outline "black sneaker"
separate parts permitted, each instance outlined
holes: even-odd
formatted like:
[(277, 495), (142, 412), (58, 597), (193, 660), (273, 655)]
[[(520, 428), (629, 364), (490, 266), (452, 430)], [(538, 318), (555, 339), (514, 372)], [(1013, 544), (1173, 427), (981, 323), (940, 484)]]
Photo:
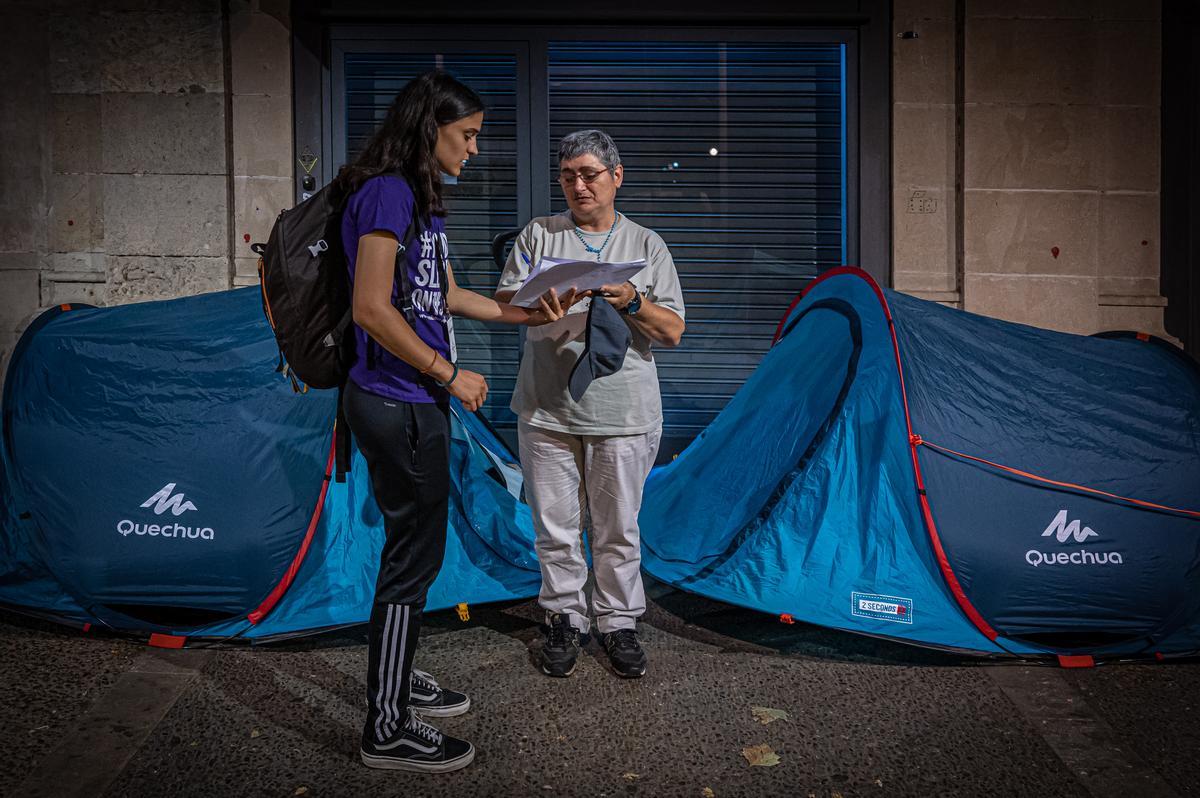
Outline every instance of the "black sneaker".
[(636, 631), (632, 629), (620, 629), (613, 632), (601, 635), (601, 641), (613, 667), (617, 674), (626, 678), (639, 678), (645, 674), (647, 666), (647, 657), (638, 640)]
[(362, 763), (371, 768), (436, 773), (453, 771), (465, 767), (473, 761), (476, 749), (468, 742), (445, 735), (424, 721), (410, 709), (405, 724), (387, 743), (376, 743), (365, 734), (361, 746)]
[(411, 676), (409, 706), (415, 711), (425, 716), (440, 717), (450, 717), (463, 714), (469, 710), (472, 700), (466, 695), (456, 691), (441, 688), (430, 674), (414, 668)]
[(568, 677), (574, 672), (580, 648), (580, 632), (571, 626), (568, 615), (556, 613), (552, 615), (542, 648), (542, 669), (545, 674), (557, 677)]

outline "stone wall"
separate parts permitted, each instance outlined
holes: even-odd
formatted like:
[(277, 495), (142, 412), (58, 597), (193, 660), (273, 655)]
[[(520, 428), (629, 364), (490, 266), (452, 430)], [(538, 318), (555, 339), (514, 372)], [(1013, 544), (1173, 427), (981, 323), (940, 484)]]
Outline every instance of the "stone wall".
[[(294, 171), (290, 35), (287, 0), (231, 0), (225, 13), (219, 0), (146, 0), (9, 2), (0, 6), (7, 43), (0, 56), (0, 289), (0, 360), (6, 361), (20, 331), (40, 308), (71, 301), (105, 304), (176, 296), (255, 283), (255, 264), (247, 241), (264, 239), (278, 210), (291, 205)], [(960, 14), (956, 0), (894, 0), (893, 79), (894, 285), (901, 290), (985, 314), (1079, 333), (1118, 327), (1162, 333), (1162, 299), (1159, 295), (1159, 185), (1160, 5), (1154, 0), (965, 0)]]
[(1162, 334), (1162, 299), (1159, 293), (1160, 7), (1158, 2), (1067, 0), (966, 0), (960, 13), (954, 0), (896, 0), (894, 18), (894, 266), (896, 288), (991, 316), (1079, 333), (1119, 327)]
[(0, 57), (0, 123), (6, 156), (0, 163), (0, 352), (5, 365), (21, 329), (42, 308), (67, 302), (110, 304), (219, 290), (246, 283), (253, 270), (245, 235), (262, 241), (278, 209), (291, 205), (292, 149), (290, 38), (286, 3), (233, 2), (225, 15), (218, 0), (127, 0), (93, 3), (6, 3), (0, 10), (7, 43)]

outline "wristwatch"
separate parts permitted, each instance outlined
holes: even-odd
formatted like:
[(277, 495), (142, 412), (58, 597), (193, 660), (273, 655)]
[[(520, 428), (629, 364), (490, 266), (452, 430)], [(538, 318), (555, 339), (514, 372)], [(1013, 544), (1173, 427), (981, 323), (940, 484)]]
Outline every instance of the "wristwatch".
[(631, 316), (637, 314), (641, 308), (642, 300), (641, 293), (637, 290), (635, 285), (634, 297), (625, 307), (621, 309), (621, 312)]

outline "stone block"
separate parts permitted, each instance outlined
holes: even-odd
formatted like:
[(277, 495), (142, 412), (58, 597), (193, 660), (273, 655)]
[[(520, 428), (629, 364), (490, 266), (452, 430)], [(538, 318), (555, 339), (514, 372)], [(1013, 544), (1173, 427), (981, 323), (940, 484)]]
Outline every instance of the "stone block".
[(1148, 333), (1175, 343), (1175, 339), (1164, 330), (1163, 311), (1162, 307), (1102, 305), (1098, 309), (1098, 331), (1123, 330)]
[(1095, 103), (1098, 91), (1096, 23), (1087, 20), (973, 19), (967, 21), (965, 49), (965, 101), (969, 103), (1068, 104)]
[[(954, 272), (953, 263), (942, 265), (951, 267), (940, 271), (911, 271), (893, 270), (893, 289), (924, 298), (934, 299), (939, 302), (947, 298), (941, 295), (957, 293), (957, 276)], [(938, 264), (931, 264), (931, 268), (935, 268)], [(955, 298), (948, 301), (958, 301), (956, 296)]]
[(964, 200), (964, 268), (966, 272), (978, 274), (1011, 274), (1096, 276), (1099, 211), (1099, 195), (1088, 192), (1031, 192), (967, 191)]
[(16, 252), (11, 252), (0, 251), (0, 270), (37, 270), (40, 262), (38, 253), (32, 251)]
[(1101, 109), (1103, 135), (1101, 153), (1101, 187), (1107, 190), (1158, 192), (1161, 186), (1160, 167), (1161, 142), (1160, 113), (1157, 108), (1139, 107), (1106, 107)]
[(80, 282), (51, 280), (44, 278), (42, 282), (42, 292), (41, 303), (44, 308), (69, 303), (81, 303), (99, 306), (108, 305), (108, 286), (103, 282)]
[(165, 299), (227, 289), (230, 285), (229, 262), (226, 257), (109, 257), (108, 296), (110, 304)]
[(235, 95), (260, 94), (290, 98), (292, 69), (291, 32), (288, 26), (269, 14), (253, 12), (233, 13), (230, 20), (231, 76), (232, 91)]
[(266, 241), (272, 226), (281, 210), (292, 207), (292, 181), (288, 178), (247, 178), (239, 177), (234, 179), (234, 192), (235, 209), (234, 220), (236, 235), (236, 257), (247, 257), (251, 255), (249, 243)]
[(0, 296), (4, 296), (4, 301), (0, 303), (0, 334), (11, 332), (20, 333), (30, 316), (38, 310), (40, 298), (39, 285), (39, 272), (32, 270), (2, 270), (0, 274)]
[(1096, 13), (1099, 18), (1105, 20), (1162, 20), (1162, 9), (1160, 0), (1095, 0)]
[(99, 175), (77, 174), (55, 174), (50, 177), (48, 200), (49, 204), (46, 220), (48, 248), (53, 252), (92, 251), (102, 249), (104, 242), (104, 201), (102, 179)]
[(109, 255), (152, 255), (228, 257), (227, 177), (217, 176), (104, 175), (105, 232), (104, 249)]
[(1098, 154), (1104, 136), (1100, 126), (1100, 108), (1093, 106), (1020, 106), (968, 105), (965, 110), (964, 130), (964, 183), (967, 188), (1015, 188), (1069, 190), (1089, 190), (1098, 188), (1101, 169)]
[(1099, 318), (1095, 278), (1016, 275), (1009, 276), (973, 274), (968, 272), (964, 276), (963, 307), (968, 311), (1019, 323), (1071, 333), (1088, 335), (1099, 329)]
[(82, 6), (65, 10), (50, 16), (49, 23), (51, 33), (49, 47), (49, 86), (52, 93), (91, 94), (100, 93), (102, 82), (102, 64), (101, 31), (104, 27), (103, 17)]
[(46, 186), (41, 174), (16, 176), (10, 173), (9, 165), (5, 163), (0, 169), (0, 237), (0, 252), (30, 252), (44, 245), (46, 236), (45, 224), (46, 206), (45, 194)]
[(42, 274), (49, 279), (82, 282), (105, 280), (107, 271), (104, 252), (63, 252), (61, 253), (48, 253), (41, 261)]
[(913, 190), (922, 192), (920, 200), (936, 203), (933, 213), (908, 213), (912, 203), (912, 191), (897, 186), (893, 194), (893, 260), (895, 272), (944, 274), (951, 284), (955, 281), (956, 253), (953, 195), (938, 186)]
[(100, 28), (102, 49), (101, 86), (105, 92), (218, 93), (224, 92), (222, 27), (220, 13), (119, 12), (103, 15)]
[(54, 171), (62, 173), (96, 173), (101, 171), (101, 131), (100, 96), (93, 94), (52, 94), (51, 166)]
[(296, 163), (293, 157), (293, 133), (292, 103), (290, 97), (282, 96), (249, 95), (243, 96), (235, 95), (232, 99), (233, 122), (232, 126), (234, 174), (238, 176), (260, 176), (293, 179)]
[(956, 160), (955, 147), (955, 111), (953, 105), (913, 106), (897, 104), (893, 108), (893, 175), (897, 186), (953, 186), (955, 181)]
[(226, 174), (225, 131), (225, 106), (223, 94), (160, 94), (127, 92), (102, 94), (103, 146), (103, 171), (110, 173)]
[(1106, 194), (1100, 197), (1100, 235), (1099, 274), (1111, 277), (1144, 278), (1158, 278), (1160, 271), (1160, 234), (1161, 216), (1159, 194)]
[(1098, 100), (1104, 104), (1159, 107), (1161, 95), (1161, 22), (1155, 20), (1147, 21), (1099, 22), (1100, 86)]
[(1129, 304), (1159, 306), (1165, 306), (1166, 300), (1160, 296), (1160, 283), (1158, 275), (1142, 277), (1117, 277), (1101, 275), (1098, 281), (1098, 290), (1101, 304)]
[(258, 284), (259, 280), (258, 267), (259, 258), (255, 256), (253, 257), (236, 257), (234, 277), (235, 281), (240, 279), (249, 281), (251, 282), (242, 284)]
[(894, 25), (896, 33), (911, 29), (911, 24), (920, 21), (933, 19), (940, 20), (954, 20), (956, 12), (956, 5), (955, 0), (895, 0), (892, 5)]
[(893, 102), (954, 104), (956, 59), (955, 24), (953, 19), (915, 19), (903, 20), (896, 15), (894, 25), (898, 34), (911, 29), (919, 34), (917, 39), (893, 39)]
[(50, 102), (47, 90), (49, 25), (45, 16), (33, 12), (4, 9), (0, 16), (0, 23), (5, 33), (5, 45), (0, 48), (0, 141), (4, 144), (3, 161), (0, 165), (0, 251), (30, 251), (44, 244), (45, 183), (44, 168), (50, 118)]
[(1095, 13), (1095, 0), (966, 0), (965, 9), (967, 18), (1075, 19), (1090, 19)]

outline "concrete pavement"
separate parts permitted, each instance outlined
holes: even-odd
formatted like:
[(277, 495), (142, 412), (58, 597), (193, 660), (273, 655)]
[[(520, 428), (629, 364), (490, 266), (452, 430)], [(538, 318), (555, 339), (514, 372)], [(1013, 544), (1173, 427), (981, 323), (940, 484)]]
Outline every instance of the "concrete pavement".
[[(466, 624), (450, 611), (428, 616), (416, 664), (474, 699), (471, 713), (435, 724), (477, 744), (476, 763), (455, 775), (425, 776), (368, 770), (357, 761), (357, 739), (363, 712), (365, 637), (361, 629), (265, 647), (160, 652), (123, 639), (80, 635), (12, 617), (0, 617), (0, 671), (6, 699), (0, 703), (0, 795), (213, 796), (706, 796), (896, 796), (1200, 796), (1195, 757), (1200, 751), (1200, 663), (1107, 666), (1085, 671), (989, 663), (778, 620), (659, 586), (640, 629), (652, 663), (647, 677), (629, 682), (613, 675), (594, 641), (571, 679), (544, 678), (531, 662), (540, 637), (533, 602), (474, 607)], [(765, 743), (779, 755), (776, 767), (750, 767), (741, 750)], [(753, 705), (785, 710), (789, 717), (763, 726), (751, 713)]]

